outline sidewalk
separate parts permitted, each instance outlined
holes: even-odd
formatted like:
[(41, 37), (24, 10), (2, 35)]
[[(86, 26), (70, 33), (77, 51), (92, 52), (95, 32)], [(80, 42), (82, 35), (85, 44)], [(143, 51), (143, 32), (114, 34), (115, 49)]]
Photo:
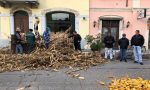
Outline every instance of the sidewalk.
[[(82, 76), (85, 77), (85, 80), (81, 80), (79, 79), (73, 78), (65, 73), (68, 69), (62, 69), (57, 72), (51, 71), (39, 71), (17, 72), (19, 71), (14, 72), (10, 72), (0, 73), (0, 90), (109, 90), (105, 87), (108, 87), (98, 84), (97, 85), (97, 81), (102, 81), (106, 83), (107, 84), (107, 86), (112, 79), (112, 77), (120, 78), (119, 77), (127, 76), (127, 75), (134, 78), (138, 77), (142, 77), (145, 79), (150, 79), (150, 60), (144, 60), (144, 63), (145, 65), (134, 64), (133, 61), (130, 61), (126, 63), (125, 62), (113, 61), (109, 62), (106, 64), (102, 66), (96, 66), (89, 69), (85, 71), (80, 71), (76, 73), (78, 73)], [(21, 87), (26, 87), (26, 89), (21, 89)]]

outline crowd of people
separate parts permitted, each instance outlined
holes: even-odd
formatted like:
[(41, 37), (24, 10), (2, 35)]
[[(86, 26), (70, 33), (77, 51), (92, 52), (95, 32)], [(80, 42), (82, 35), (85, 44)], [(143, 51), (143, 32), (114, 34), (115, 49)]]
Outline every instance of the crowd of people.
[[(38, 31), (35, 30), (35, 34), (33, 33), (33, 29), (29, 29), (27, 33), (25, 35), (25, 40), (27, 44), (27, 49), (28, 53), (31, 53), (35, 48), (37, 44), (38, 46), (41, 42), (41, 40), (43, 40), (45, 45), (46, 50), (47, 49), (49, 44), (50, 37), (50, 33), (49, 29), (46, 29), (44, 32), (42, 37), (44, 38), (42, 39)], [(21, 29), (19, 28), (17, 28), (15, 34), (15, 38), (16, 50), (16, 54), (22, 54), (24, 49), (23, 46), (23, 39), (21, 33)]]
[[(114, 38), (109, 31), (105, 37), (104, 36), (103, 42), (105, 45), (105, 58), (108, 59), (113, 59), (113, 53), (114, 43), (116, 43), (117, 42), (120, 48), (120, 61), (124, 61), (127, 62), (127, 50), (132, 47), (133, 47), (133, 51), (134, 55), (135, 58), (134, 63), (138, 63), (142, 65), (143, 65), (142, 56), (142, 51), (141, 49), (144, 43), (144, 37), (141, 35), (139, 30), (136, 30), (135, 33), (130, 41), (126, 38), (126, 34), (122, 34), (122, 38), (121, 38), (117, 41), (116, 42)], [(41, 44), (43, 42), (46, 49), (50, 48), (49, 47), (50, 41), (50, 36), (51, 31), (50, 28), (47, 27), (45, 31), (44, 30), (43, 34), (41, 38), (39, 31), (38, 33), (38, 27), (39, 21), (37, 17), (36, 16), (36, 21), (34, 25), (34, 32), (33, 34), (33, 29), (29, 29), (27, 33), (25, 33), (25, 40), (27, 44), (27, 52), (30, 53), (36, 48), (34, 47), (39, 47)], [(80, 35), (75, 31), (72, 32), (70, 31), (72, 26), (70, 26), (66, 31), (70, 34), (72, 34), (67, 37), (69, 38), (73, 38), (74, 48), (77, 51), (81, 51), (81, 41), (82, 39)], [(22, 54), (24, 50), (22, 43), (23, 39), (22, 40), (21, 30), (20, 28), (16, 28), (15, 36), (16, 54)]]
[[(135, 57), (134, 63), (140, 63), (138, 64), (143, 65), (142, 56), (142, 50), (141, 50), (144, 43), (144, 37), (141, 35), (139, 30), (136, 30), (135, 33), (131, 39), (131, 42), (128, 42), (130, 41), (126, 38), (126, 34), (122, 34), (122, 38), (120, 38), (118, 42), (117, 42), (120, 48), (120, 61), (124, 61), (127, 62), (127, 49), (131, 48), (132, 47), (133, 47), (134, 59)], [(103, 42), (105, 45), (105, 57), (107, 60), (109, 56), (110, 59), (113, 59), (113, 48), (115, 41), (114, 37), (110, 34), (112, 33), (107, 33), (109, 34), (105, 37), (104, 38)]]
[[(51, 31), (50, 28), (47, 27), (45, 31), (44, 31), (42, 36), (40, 36), (39, 32), (36, 30), (35, 29), (33, 34), (33, 29), (29, 29), (29, 30), (25, 35), (25, 40), (27, 44), (27, 52), (30, 53), (35, 49), (37, 49), (34, 47), (38, 47), (42, 44), (40, 43), (44, 43), (45, 49), (48, 49), (49, 48), (50, 40), (50, 35)], [(22, 44), (23, 40), (21, 34), (21, 29), (19, 28), (17, 28), (15, 34), (15, 40), (16, 50), (16, 54), (22, 54), (25, 48), (23, 48), (23, 42)], [(73, 41), (75, 50), (77, 50), (81, 51), (81, 39), (82, 39), (80, 35), (75, 31), (67, 38), (73, 38)]]

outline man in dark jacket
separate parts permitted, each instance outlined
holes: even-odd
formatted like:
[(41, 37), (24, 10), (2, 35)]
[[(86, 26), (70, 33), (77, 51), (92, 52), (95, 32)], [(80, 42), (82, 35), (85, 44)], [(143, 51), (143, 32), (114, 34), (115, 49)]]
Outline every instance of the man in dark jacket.
[(26, 39), (28, 46), (28, 52), (31, 53), (33, 51), (35, 42), (35, 35), (33, 34), (33, 30), (31, 29), (28, 30), (30, 31), (26, 33)]
[(141, 48), (143, 46), (144, 42), (144, 37), (141, 35), (139, 30), (136, 30), (135, 34), (136, 33), (132, 38), (131, 41), (131, 46), (133, 46), (133, 50), (135, 59), (134, 63), (138, 63), (142, 65), (143, 65), (142, 59), (142, 55)]
[(23, 52), (23, 47), (21, 41), (22, 41), (20, 32), (21, 32), (20, 28), (17, 28), (15, 33), (15, 37), (16, 41), (15, 39), (16, 49), (16, 54), (22, 54)]
[(124, 36), (120, 39), (119, 39), (118, 43), (120, 47), (120, 61), (124, 61), (123, 60), (126, 62), (127, 62), (126, 58), (127, 56), (127, 52), (126, 52), (129, 45), (129, 41), (126, 37), (126, 34), (121, 35)]
[(114, 37), (110, 34), (112, 33), (108, 33), (108, 35), (106, 37), (105, 36), (103, 41), (105, 45), (105, 58), (107, 59), (109, 55), (110, 59), (114, 58), (113, 57), (113, 50), (112, 52), (113, 45), (115, 42)]
[(81, 52), (81, 39), (82, 39), (80, 35), (76, 33), (78, 32), (74, 31), (73, 33), (73, 37), (75, 50), (80, 50)]

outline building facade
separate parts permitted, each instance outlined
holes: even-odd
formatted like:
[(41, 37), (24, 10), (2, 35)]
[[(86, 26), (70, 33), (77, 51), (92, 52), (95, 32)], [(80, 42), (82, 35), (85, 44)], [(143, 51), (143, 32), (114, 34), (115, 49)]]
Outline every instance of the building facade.
[(17, 27), (20, 27), (22, 31), (22, 33), (26, 33), (30, 27), (30, 29), (33, 29), (34, 27), (35, 21), (35, 17), (39, 19), (38, 29), (41, 34), (43, 33), (43, 32), (46, 28), (47, 27), (51, 28), (52, 31), (61, 31), (66, 29), (71, 25), (73, 30), (77, 31), (82, 37), (83, 39), (88, 33), (89, 35), (89, 0), (83, 0), (82, 2), (79, 0), (0, 0), (0, 47), (4, 47), (10, 45), (10, 41), (11, 41)]
[[(111, 32), (114, 37), (115, 37), (116, 41), (120, 38), (121, 38), (122, 34), (123, 33), (127, 34), (127, 38), (130, 40), (133, 35), (135, 34), (135, 30), (140, 30), (140, 32), (145, 38), (145, 44), (146, 48), (150, 48), (150, 31), (149, 33), (150, 27), (149, 28), (150, 24), (149, 23), (150, 19), (150, 2), (147, 0), (90, 0), (90, 34), (93, 35), (100, 33), (105, 36), (108, 33), (106, 32)], [(117, 46), (117, 43), (116, 44)]]

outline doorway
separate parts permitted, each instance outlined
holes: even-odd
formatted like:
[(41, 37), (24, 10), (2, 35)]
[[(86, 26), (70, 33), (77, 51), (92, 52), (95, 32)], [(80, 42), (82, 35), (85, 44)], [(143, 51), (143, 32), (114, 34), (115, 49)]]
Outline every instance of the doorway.
[[(15, 32), (17, 27), (21, 29), (21, 33), (22, 33), (26, 34), (24, 33), (28, 32), (29, 28), (29, 16), (27, 12), (20, 10), (18, 12), (17, 10), (14, 14), (14, 32)], [(15, 35), (12, 35), (11, 38), (11, 47), (12, 53), (16, 53), (15, 52), (16, 43), (14, 42), (15, 40)], [(25, 43), (23, 43), (23, 49), (24, 53), (27, 53), (27, 44)]]
[(70, 31), (75, 31), (75, 14), (69, 12), (61, 11), (53, 11), (55, 12), (50, 12), (46, 14), (46, 18), (47, 22), (45, 23), (47, 23), (47, 27), (49, 27), (50, 28), (52, 32), (63, 32), (71, 26), (72, 26), (72, 30)]
[(102, 20), (102, 36), (104, 37), (108, 34), (106, 33), (111, 33), (111, 34), (114, 38), (116, 42), (115, 41), (114, 47), (117, 48), (118, 48), (119, 32), (119, 20)]
[(26, 33), (29, 29), (29, 17), (27, 12), (23, 11), (18, 11), (14, 13), (14, 23), (15, 27), (14, 25), (15, 31), (18, 26), (20, 28), (22, 33)]

